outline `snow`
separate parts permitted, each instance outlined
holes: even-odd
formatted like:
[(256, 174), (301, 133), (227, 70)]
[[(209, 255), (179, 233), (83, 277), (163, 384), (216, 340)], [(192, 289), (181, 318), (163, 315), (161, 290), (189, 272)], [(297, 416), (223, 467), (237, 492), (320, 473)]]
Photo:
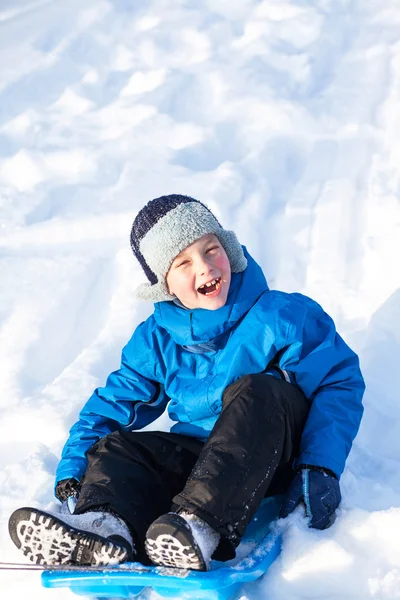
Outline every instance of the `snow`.
[[(18, 561), (21, 557), (8, 538), (7, 520), (13, 509), (27, 504), (53, 509), (53, 476), (64, 441), (84, 401), (118, 364), (120, 351), (136, 325), (150, 313), (151, 307), (133, 300), (133, 290), (144, 278), (129, 249), (129, 228), (137, 211), (147, 200), (165, 193), (190, 194), (206, 202), (226, 227), (234, 229), (264, 269), (272, 287), (314, 296), (334, 318), (343, 337), (359, 352), (367, 384), (364, 419), (341, 481), (343, 500), (335, 525), (325, 532), (308, 530), (301, 509), (287, 519), (282, 555), (261, 581), (243, 587), (241, 600), (400, 599), (400, 408), (397, 386), (400, 339), (400, 115), (400, 8), (398, 0), (206, 0), (202, 2), (102, 0), (2, 0), (0, 10), (0, 283), (0, 419), (0, 561)], [(43, 590), (38, 573), (0, 573), (3, 597), (66, 599), (74, 597), (68, 590)], [(156, 425), (167, 429), (166, 417)]]

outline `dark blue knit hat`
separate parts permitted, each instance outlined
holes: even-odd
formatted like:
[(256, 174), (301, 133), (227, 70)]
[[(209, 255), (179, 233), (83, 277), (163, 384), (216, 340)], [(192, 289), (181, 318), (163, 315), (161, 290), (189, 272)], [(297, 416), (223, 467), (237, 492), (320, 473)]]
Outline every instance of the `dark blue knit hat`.
[(227, 253), (233, 273), (245, 270), (247, 263), (242, 248), (233, 231), (224, 230), (213, 214), (204, 204), (190, 197), (181, 195), (170, 195), (157, 198), (149, 202), (140, 210), (135, 219), (132, 227), (130, 239), (133, 252), (144, 270), (149, 282), (141, 285), (135, 290), (138, 298), (155, 302), (172, 300), (176, 297), (170, 294), (166, 282), (166, 276), (175, 257), (186, 247), (201, 237), (207, 234), (215, 234)]

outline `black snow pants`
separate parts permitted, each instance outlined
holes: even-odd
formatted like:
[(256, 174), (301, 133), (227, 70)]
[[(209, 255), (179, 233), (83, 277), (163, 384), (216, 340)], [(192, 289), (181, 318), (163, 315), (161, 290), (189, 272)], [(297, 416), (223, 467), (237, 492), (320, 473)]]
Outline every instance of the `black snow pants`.
[(147, 563), (144, 547), (146, 530), (155, 519), (166, 512), (184, 509), (199, 516), (221, 534), (221, 542), (214, 556), (223, 561), (235, 556), (234, 550), (264, 497), (285, 492), (294, 475), (292, 463), (298, 453), (301, 436), (309, 410), (309, 402), (296, 386), (266, 374), (245, 375), (226, 388), (223, 395), (223, 409), (206, 443), (195, 438), (172, 433), (155, 431), (114, 432), (101, 439), (87, 453), (88, 465), (76, 509), (77, 514), (100, 507), (120, 515), (130, 527), (140, 560)]

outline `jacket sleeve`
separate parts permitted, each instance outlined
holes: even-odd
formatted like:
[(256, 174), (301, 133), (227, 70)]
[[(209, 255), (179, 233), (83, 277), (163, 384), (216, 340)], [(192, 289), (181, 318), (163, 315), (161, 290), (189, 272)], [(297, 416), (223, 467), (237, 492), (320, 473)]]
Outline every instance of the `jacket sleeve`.
[(358, 357), (349, 347), (337, 332), (333, 321), (317, 303), (306, 297), (295, 294), (305, 308), (302, 320), (289, 328), (287, 349), (282, 358), (281, 364), (282, 368), (292, 373), (296, 383), (311, 402), (310, 412), (302, 435), (300, 453), (296, 464), (308, 464), (330, 468), (339, 478), (344, 469), (345, 463), (358, 430), (363, 412), (362, 399), (365, 388), (364, 381), (360, 370)]
[(157, 376), (157, 365), (153, 358), (154, 352), (152, 336), (146, 333), (147, 321), (137, 328), (128, 344), (123, 348), (120, 368), (109, 375), (105, 386), (95, 390), (80, 412), (78, 421), (71, 428), (68, 439), (63, 449), (61, 459), (56, 472), (56, 482), (73, 477), (79, 480), (85, 472), (87, 465), (86, 453), (99, 439), (116, 430), (128, 430), (141, 429), (159, 417), (164, 411), (168, 402), (162, 383)]

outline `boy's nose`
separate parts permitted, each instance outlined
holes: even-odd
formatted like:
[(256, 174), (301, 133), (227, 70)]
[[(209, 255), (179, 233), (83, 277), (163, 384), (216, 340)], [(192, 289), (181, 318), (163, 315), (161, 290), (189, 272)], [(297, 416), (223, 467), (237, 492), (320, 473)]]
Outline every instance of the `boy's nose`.
[(212, 270), (212, 266), (204, 259), (200, 259), (198, 266), (198, 271), (200, 275), (204, 275), (210, 273)]

